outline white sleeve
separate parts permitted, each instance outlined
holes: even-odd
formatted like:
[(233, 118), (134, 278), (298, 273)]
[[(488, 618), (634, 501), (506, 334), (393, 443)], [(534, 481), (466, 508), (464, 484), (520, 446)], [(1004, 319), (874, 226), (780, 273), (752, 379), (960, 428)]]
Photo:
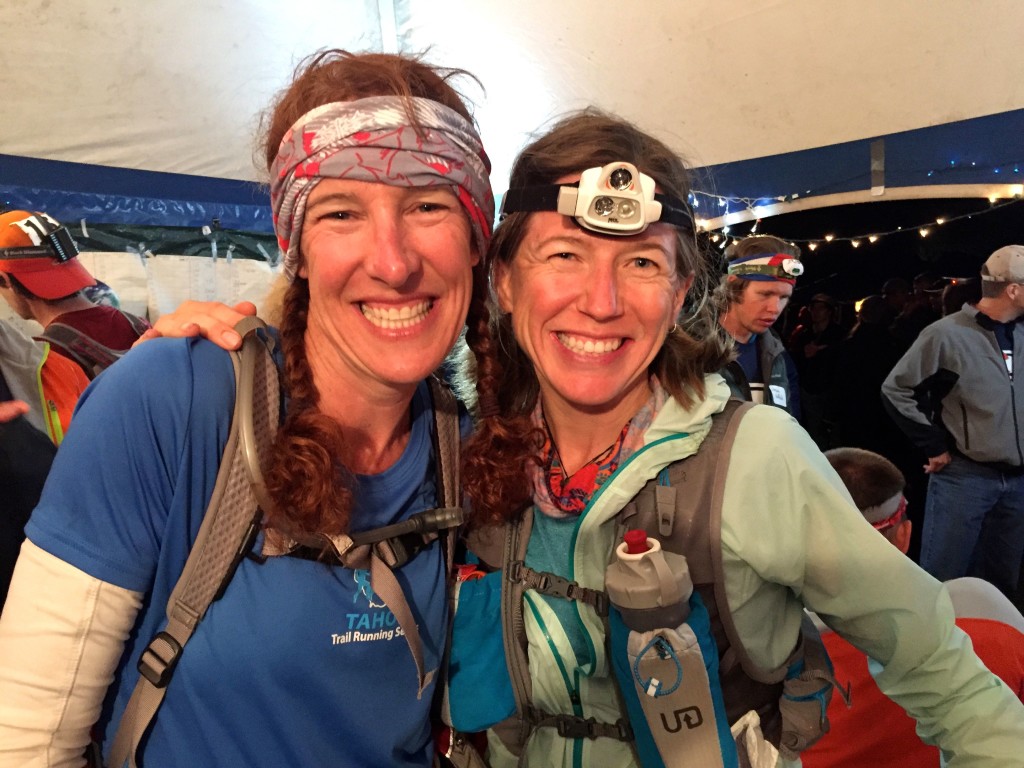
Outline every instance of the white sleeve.
[(0, 767), (43, 768), (57, 767), (80, 768), (93, 724), (98, 720), (104, 696), (111, 683), (126, 640), (140, 608), (142, 595), (94, 578), (27, 541), (23, 544), (0, 621)]
[(956, 618), (976, 618), (997, 621), (1008, 625), (1024, 633), (1024, 616), (992, 583), (973, 577), (964, 577), (944, 582), (952, 601)]

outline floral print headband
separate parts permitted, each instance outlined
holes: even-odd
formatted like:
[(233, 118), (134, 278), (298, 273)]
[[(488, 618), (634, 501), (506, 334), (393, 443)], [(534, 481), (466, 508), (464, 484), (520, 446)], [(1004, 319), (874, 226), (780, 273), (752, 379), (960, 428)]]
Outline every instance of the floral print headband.
[[(284, 260), (284, 271), (289, 280), (293, 280), (299, 263), (299, 243), (308, 195), (314, 186), (323, 178), (351, 179), (397, 186), (420, 187), (449, 184), (469, 215), (475, 244), (481, 255), (485, 252), (495, 214), (494, 198), (489, 181), (490, 163), (476, 130), (462, 115), (431, 99), (378, 96), (347, 102), (331, 102), (304, 114), (285, 134), (271, 168), (271, 202), (275, 229)], [(411, 124), (410, 111), (420, 125), (421, 133)]]

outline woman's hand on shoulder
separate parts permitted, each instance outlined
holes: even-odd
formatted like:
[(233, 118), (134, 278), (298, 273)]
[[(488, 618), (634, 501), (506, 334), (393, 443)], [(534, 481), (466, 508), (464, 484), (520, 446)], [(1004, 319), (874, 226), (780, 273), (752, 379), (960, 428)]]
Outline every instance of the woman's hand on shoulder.
[(235, 325), (246, 316), (255, 316), (257, 311), (254, 303), (243, 301), (231, 306), (218, 302), (206, 302), (189, 300), (180, 305), (172, 312), (163, 315), (136, 341), (136, 345), (151, 339), (162, 337), (186, 337), (203, 336), (226, 350), (238, 349), (241, 345), (241, 337), (234, 329)]

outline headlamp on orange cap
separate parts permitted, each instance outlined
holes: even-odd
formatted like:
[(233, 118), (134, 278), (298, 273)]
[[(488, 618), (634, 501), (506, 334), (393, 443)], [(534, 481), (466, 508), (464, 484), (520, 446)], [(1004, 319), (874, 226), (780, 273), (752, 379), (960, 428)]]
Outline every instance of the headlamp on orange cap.
[(30, 291), (38, 297), (49, 300), (60, 299), (86, 287), (94, 285), (95, 281), (78, 259), (79, 249), (67, 228), (46, 213), (22, 211), (10, 211), (0, 215), (0, 271), (11, 274)]
[(12, 222), (11, 226), (18, 226), (34, 245), (0, 248), (0, 259), (4, 260), (22, 258), (54, 258), (61, 263), (68, 262), (79, 254), (78, 246), (67, 229), (46, 213), (34, 213), (17, 222)]

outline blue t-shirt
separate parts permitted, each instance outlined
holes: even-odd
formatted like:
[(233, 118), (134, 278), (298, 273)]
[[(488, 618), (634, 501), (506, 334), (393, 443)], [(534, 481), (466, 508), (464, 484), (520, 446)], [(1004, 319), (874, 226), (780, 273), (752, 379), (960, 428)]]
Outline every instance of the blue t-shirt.
[(763, 384), (763, 380), (760, 368), (760, 363), (757, 348), (757, 343), (759, 338), (759, 334), (752, 334), (747, 342), (734, 341), (737, 351), (737, 361), (744, 373), (749, 383), (759, 383)]
[[(432, 758), (429, 712), (433, 685), (418, 699), (416, 667), (393, 614), (371, 590), (368, 573), (292, 557), (271, 557), (262, 562), (244, 558), (223, 596), (209, 610), (182, 655), (141, 753), (140, 766), (238, 765), (429, 766)], [(105, 750), (109, 748), (118, 721), (136, 681), (138, 654), (165, 622), (166, 601), (181, 572), (209, 500), (228, 433), (234, 397), (233, 372), (228, 355), (205, 340), (168, 339), (146, 342), (97, 378), (84, 395), (26, 534), (37, 546), (95, 577), (146, 595), (104, 708)], [(358, 477), (353, 529), (366, 529), (389, 524), (435, 506), (432, 412), (428, 387), (422, 384), (412, 400), (412, 434), (400, 460), (382, 474)], [(395, 573), (419, 627), (426, 670), (438, 667), (446, 633), (447, 605), (442, 547), (436, 542)]]

